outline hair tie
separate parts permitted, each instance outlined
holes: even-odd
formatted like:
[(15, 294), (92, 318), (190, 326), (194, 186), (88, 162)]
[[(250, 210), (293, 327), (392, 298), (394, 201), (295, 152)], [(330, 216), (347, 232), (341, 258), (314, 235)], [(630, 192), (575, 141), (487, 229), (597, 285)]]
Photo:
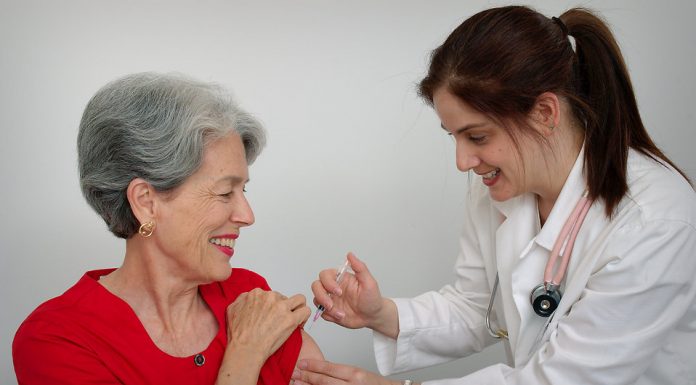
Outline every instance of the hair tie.
[(556, 23), (560, 28), (562, 30), (564, 37), (568, 36), (569, 35), (568, 30), (566, 26), (561, 19), (560, 19), (556, 17), (551, 17), (552, 21)]

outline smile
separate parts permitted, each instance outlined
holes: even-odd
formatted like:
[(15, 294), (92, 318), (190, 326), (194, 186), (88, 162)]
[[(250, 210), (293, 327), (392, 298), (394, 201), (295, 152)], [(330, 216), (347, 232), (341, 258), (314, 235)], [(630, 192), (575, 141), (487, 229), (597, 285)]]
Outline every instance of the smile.
[(212, 244), (219, 250), (228, 257), (230, 257), (234, 254), (234, 250), (235, 240), (238, 236), (238, 234), (229, 234), (209, 239), (209, 243)]
[(500, 172), (501, 170), (498, 168), (496, 168), (496, 169), (492, 171), (485, 174), (481, 174), (484, 179), (492, 179), (496, 177)]
[(210, 238), (209, 243), (224, 247), (233, 248), (235, 244), (235, 239), (231, 238)]

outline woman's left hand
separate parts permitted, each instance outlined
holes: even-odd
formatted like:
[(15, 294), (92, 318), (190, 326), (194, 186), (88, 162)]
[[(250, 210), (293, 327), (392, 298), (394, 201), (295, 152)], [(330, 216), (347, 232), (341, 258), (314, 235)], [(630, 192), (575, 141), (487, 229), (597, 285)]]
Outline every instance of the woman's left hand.
[(317, 360), (300, 360), (297, 365), (297, 369), (293, 373), (292, 377), (294, 385), (342, 385), (346, 384), (359, 385), (400, 385), (402, 382), (393, 381), (374, 373), (355, 367)]

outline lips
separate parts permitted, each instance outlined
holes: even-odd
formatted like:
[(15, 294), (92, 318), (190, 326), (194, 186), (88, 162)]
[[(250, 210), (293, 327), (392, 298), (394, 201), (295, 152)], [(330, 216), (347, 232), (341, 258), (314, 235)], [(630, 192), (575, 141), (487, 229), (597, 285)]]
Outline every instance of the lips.
[(497, 168), (485, 174), (481, 174), (483, 183), (487, 186), (490, 187), (494, 185), (497, 181), (501, 170)]
[(209, 243), (213, 244), (217, 248), (230, 258), (234, 253), (234, 249), (235, 241), (238, 237), (238, 234), (224, 234), (226, 235), (217, 236), (209, 239)]
[(497, 176), (501, 169), (497, 168), (485, 174), (481, 174), (484, 179), (492, 179)]

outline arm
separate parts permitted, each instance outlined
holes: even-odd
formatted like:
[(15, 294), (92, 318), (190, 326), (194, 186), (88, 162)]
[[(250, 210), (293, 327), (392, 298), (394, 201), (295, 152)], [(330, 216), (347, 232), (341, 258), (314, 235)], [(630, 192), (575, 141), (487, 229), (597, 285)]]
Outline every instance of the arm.
[(298, 361), (304, 359), (324, 360), (323, 354), (318, 346), (311, 336), (307, 332), (301, 331), (303, 343), (298, 357)]
[[(696, 285), (693, 278), (696, 274), (696, 259), (692, 256), (696, 247), (696, 228), (682, 222), (655, 221), (651, 223), (614, 232), (611, 243), (602, 252), (603, 259), (588, 281), (583, 295), (573, 306), (569, 313), (559, 317), (558, 324), (549, 337), (527, 362), (514, 368), (501, 364), (488, 367), (462, 378), (427, 382), (423, 384), (473, 385), (530, 384), (633, 384), (654, 361), (657, 352), (663, 348), (678, 325), (687, 312), (693, 312), (696, 295)], [(308, 361), (300, 366), (301, 370), (296, 377), (305, 383), (321, 384), (329, 377), (350, 378), (350, 384), (389, 384), (388, 380), (355, 368), (316, 361)], [(663, 373), (677, 383), (683, 382), (691, 369), (688, 363), (680, 359), (663, 369)]]
[[(528, 361), (513, 368), (501, 364), (488, 367), (460, 379), (428, 383), (466, 385), (481, 384), (634, 384), (654, 362), (658, 351), (672, 348), (692, 339), (693, 331), (679, 334), (677, 325), (688, 312), (693, 312), (696, 299), (696, 286), (693, 281), (696, 274), (696, 259), (692, 257), (696, 246), (696, 229), (689, 224), (675, 221), (654, 221), (650, 223), (636, 224), (612, 232), (609, 242), (601, 252), (600, 259), (581, 296), (566, 315), (557, 314), (558, 320), (557, 326), (551, 327), (550, 336), (532, 355)], [(693, 375), (691, 365), (675, 353), (671, 360), (662, 360), (661, 375), (671, 379), (672, 383), (682, 383), (685, 376)], [(684, 341), (674, 341), (674, 332), (681, 336)], [(665, 378), (654, 383), (668, 383)]]
[(397, 340), (378, 333), (374, 333), (374, 347), (378, 368), (383, 375), (421, 368), (446, 362), (466, 356), (479, 351), (496, 341), (489, 336), (485, 324), (485, 316), (490, 296), (490, 284), (484, 257), (493, 253), (487, 241), (498, 226), (496, 219), (498, 214), (492, 210), (486, 190), (472, 186), (468, 195), (464, 213), (463, 226), (459, 241), (460, 251), (455, 264), (456, 281), (436, 291), (428, 292), (411, 299), (397, 298), (392, 301), (396, 304), (400, 331)]

